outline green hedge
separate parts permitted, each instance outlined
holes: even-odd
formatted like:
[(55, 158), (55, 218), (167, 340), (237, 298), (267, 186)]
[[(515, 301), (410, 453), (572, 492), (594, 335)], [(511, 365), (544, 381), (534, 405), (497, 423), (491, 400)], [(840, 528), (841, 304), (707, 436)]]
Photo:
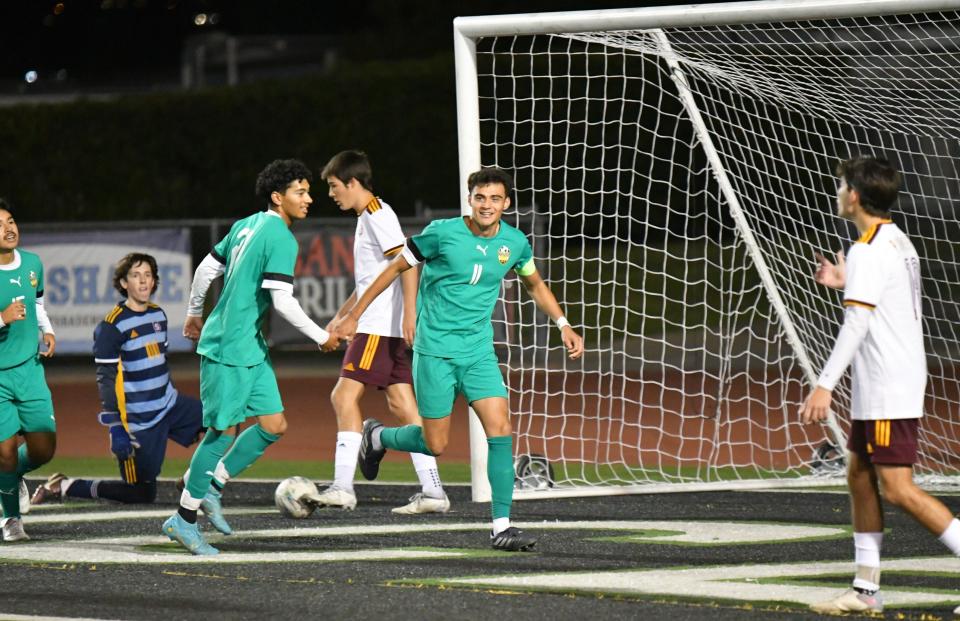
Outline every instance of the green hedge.
[[(0, 194), (12, 200), (20, 221), (72, 221), (180, 218), (238, 217), (258, 207), (252, 188), (257, 173), (273, 158), (298, 157), (316, 171), (339, 149), (363, 148), (373, 161), (375, 189), (401, 213), (411, 213), (416, 199), (436, 207), (457, 206), (458, 190), (455, 89), (452, 58), (445, 56), (429, 60), (342, 65), (328, 76), (255, 83), (232, 88), (121, 97), (113, 102), (82, 101), (65, 104), (20, 106), (4, 109), (0, 121)], [(334, 209), (320, 180), (314, 179), (316, 205), (330, 213)]]

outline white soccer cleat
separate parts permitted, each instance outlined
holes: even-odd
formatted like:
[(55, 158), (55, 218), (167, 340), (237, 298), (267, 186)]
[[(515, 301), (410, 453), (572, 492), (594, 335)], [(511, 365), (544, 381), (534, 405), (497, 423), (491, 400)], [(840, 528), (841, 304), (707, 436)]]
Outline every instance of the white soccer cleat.
[(348, 510), (354, 510), (357, 504), (357, 499), (354, 491), (332, 486), (322, 492), (317, 494), (306, 495), (301, 500), (306, 502), (310, 502), (321, 506), (338, 507)]
[(450, 508), (450, 502), (446, 494), (441, 498), (435, 498), (427, 496), (420, 492), (410, 497), (410, 502), (406, 505), (392, 509), (392, 513), (408, 515), (428, 513), (446, 513)]
[(30, 538), (25, 532), (23, 528), (22, 519), (18, 517), (10, 517), (2, 520), (2, 533), (3, 541), (8, 542), (20, 541), (25, 540), (29, 540)]
[(19, 505), (21, 514), (25, 514), (29, 513), (31, 507), (29, 490), (24, 479), (21, 478), (19, 482)]
[(882, 598), (879, 591), (872, 594), (861, 593), (851, 588), (835, 598), (826, 601), (811, 605), (809, 609), (822, 614), (841, 614), (851, 612), (883, 612)]

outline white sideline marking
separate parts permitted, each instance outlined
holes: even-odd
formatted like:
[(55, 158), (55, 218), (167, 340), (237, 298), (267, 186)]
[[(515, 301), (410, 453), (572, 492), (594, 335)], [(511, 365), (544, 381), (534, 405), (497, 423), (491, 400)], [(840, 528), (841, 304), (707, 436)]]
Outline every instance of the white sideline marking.
[[(756, 543), (766, 541), (775, 542), (848, 535), (847, 529), (832, 526), (696, 521), (572, 521), (568, 522), (513, 522), (516, 527), (534, 530), (561, 530), (640, 531), (656, 530), (663, 531), (682, 531), (677, 534), (644, 536), (640, 532), (633, 538), (637, 541), (661, 543), (718, 544)], [(480, 530), (487, 532), (490, 527), (488, 522), (478, 523), (419, 523), (415, 525), (381, 525), (330, 527), (314, 527), (277, 530), (244, 531), (241, 536), (261, 538), (301, 536), (326, 536), (368, 534), (394, 534), (406, 532)]]
[(46, 616), (22, 615), (0, 612), (0, 619), (7, 621), (114, 621), (116, 620), (82, 617), (58, 617)]
[[(108, 511), (86, 512), (81, 511), (48, 515), (36, 515), (32, 513), (23, 519), (26, 526), (33, 524), (72, 523), (76, 522), (81, 523), (97, 521), (111, 521), (150, 518), (165, 518), (170, 516), (175, 510), (170, 508), (157, 509), (126, 511)], [(232, 507), (234, 508), (224, 508), (225, 515), (238, 515), (276, 513), (276, 509), (270, 509), (259, 507)]]
[[(762, 579), (787, 579), (794, 577), (852, 573), (852, 563), (846, 561), (828, 562), (719, 566), (700, 568), (562, 573), (517, 576), (499, 576), (444, 579), (442, 584), (496, 587), (501, 588), (576, 591), (595, 593), (609, 593), (773, 602), (787, 601), (807, 605), (826, 600), (837, 595), (839, 591), (836, 587), (812, 586), (756, 582)], [(960, 603), (960, 591), (949, 593), (936, 593), (883, 587), (884, 606), (895, 607), (911, 605), (952, 605)], [(960, 557), (925, 557), (883, 560), (883, 571), (938, 572), (960, 574)]]
[[(143, 546), (167, 543), (168, 539), (162, 535), (119, 536), (49, 542), (35, 541), (0, 547), (0, 559), (42, 562), (97, 563), (210, 563), (311, 562), (444, 558), (457, 557), (466, 554), (458, 551), (429, 551), (402, 549), (343, 551), (268, 552), (264, 553), (227, 552), (211, 557), (193, 556), (178, 552), (170, 553), (142, 550)], [(644, 536), (641, 532), (636, 535), (636, 541), (702, 544), (726, 544), (792, 540), (845, 535), (846, 531), (840, 527), (824, 526), (692, 521), (574, 521), (560, 522), (516, 523), (519, 527), (535, 530), (584, 530), (636, 532), (654, 530), (682, 531), (664, 536)], [(384, 525), (359, 525), (330, 527), (310, 526), (271, 530), (254, 530), (238, 531), (228, 537), (211, 533), (208, 540), (215, 545), (220, 541), (306, 537), (322, 537), (464, 531), (488, 532), (489, 524), (485, 522), (470, 523), (427, 523)], [(165, 517), (170, 511), (149, 510), (137, 512), (117, 512), (113, 516)], [(88, 521), (91, 514), (79, 513), (48, 517), (63, 521)]]
[(30, 546), (18, 545), (15, 554), (9, 554), (4, 550), (4, 558), (38, 562), (77, 563), (91, 564), (114, 563), (164, 564), (231, 563), (326, 562), (399, 560), (453, 558), (467, 555), (457, 551), (427, 551), (400, 549), (392, 550), (369, 550), (325, 552), (222, 553), (212, 556), (194, 556), (180, 549), (170, 553), (147, 552), (138, 549), (137, 545), (168, 543), (167, 537), (150, 537), (136, 542), (136, 545), (112, 545), (99, 543), (100, 547), (95, 549), (84, 546), (41, 546), (26, 550)]

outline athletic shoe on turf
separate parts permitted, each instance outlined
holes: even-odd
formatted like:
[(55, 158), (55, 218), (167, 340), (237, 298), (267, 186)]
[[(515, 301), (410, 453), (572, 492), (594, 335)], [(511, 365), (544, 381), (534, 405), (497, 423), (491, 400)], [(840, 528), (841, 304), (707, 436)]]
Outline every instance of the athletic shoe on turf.
[(322, 506), (335, 507), (339, 507), (346, 510), (354, 510), (357, 504), (357, 499), (354, 491), (345, 489), (337, 486), (331, 486), (318, 494), (309, 494), (302, 497), (300, 501), (307, 501)]
[(372, 435), (375, 430), (383, 427), (383, 424), (375, 419), (371, 418), (364, 421), (363, 425), (361, 442), (359, 454), (358, 464), (362, 474), (368, 480), (376, 480), (379, 470), (379, 465), (386, 452), (385, 447), (378, 450), (373, 448)]
[(24, 531), (22, 520), (19, 516), (2, 519), (2, 533), (3, 541), (8, 542), (13, 542), (31, 539)]
[(46, 482), (37, 487), (30, 501), (31, 505), (37, 505), (55, 502), (62, 502), (63, 498), (62, 490), (63, 488), (63, 483), (67, 478), (63, 473), (55, 473), (50, 476)]
[(536, 536), (528, 534), (515, 527), (510, 527), (495, 535), (491, 533), (491, 546), (495, 549), (505, 551), (527, 551), (533, 548), (538, 539)]
[(445, 493), (442, 498), (435, 498), (427, 496), (421, 492), (414, 495), (409, 498), (410, 502), (406, 505), (392, 509), (392, 513), (407, 515), (429, 513), (446, 513), (450, 508), (450, 501)]
[(879, 591), (872, 594), (863, 593), (851, 588), (833, 599), (811, 605), (809, 609), (822, 614), (839, 614), (851, 612), (882, 612), (883, 608), (882, 598)]
[(29, 513), (31, 507), (29, 490), (28, 489), (25, 480), (21, 478), (19, 482), (19, 506), (21, 515)]
[(203, 512), (211, 524), (218, 531), (223, 534), (228, 535), (232, 534), (232, 529), (224, 517), (221, 500), (222, 494), (214, 488), (212, 486), (202, 500), (200, 507)]
[(209, 545), (204, 539), (198, 528), (197, 524), (191, 524), (185, 521), (178, 513), (175, 513), (165, 521), (162, 528), (162, 532), (170, 539), (179, 543), (194, 555), (216, 555), (220, 551)]

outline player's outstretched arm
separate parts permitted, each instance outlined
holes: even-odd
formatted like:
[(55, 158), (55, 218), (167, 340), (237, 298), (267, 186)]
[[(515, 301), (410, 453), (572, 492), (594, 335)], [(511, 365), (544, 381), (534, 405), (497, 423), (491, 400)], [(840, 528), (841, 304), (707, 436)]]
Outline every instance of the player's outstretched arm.
[(416, 302), (419, 279), (418, 269), (409, 269), (401, 273), (400, 277), (402, 286), (403, 302), (403, 306), (402, 335), (408, 347), (413, 347), (415, 335), (416, 317)]
[(329, 332), (333, 333), (333, 327), (337, 321), (337, 320), (346, 315), (356, 302), (357, 299), (356, 290), (354, 290), (337, 311), (325, 327), (324, 329)]
[(520, 277), (531, 297), (540, 309), (552, 319), (561, 328), (561, 337), (571, 359), (577, 359), (582, 355), (584, 347), (582, 338), (570, 325), (565, 318), (562, 310), (553, 293), (536, 270), (528, 275)]
[(184, 324), (183, 333), (185, 337), (195, 341), (199, 340), (203, 324), (202, 316), (205, 298), (211, 283), (224, 272), (225, 265), (212, 254), (208, 254), (201, 262), (196, 269), (192, 283), (186, 318)]
[(312, 340), (325, 352), (333, 351), (339, 347), (339, 338), (320, 327), (305, 313), (297, 300), (293, 296), (291, 292), (285, 289), (270, 289), (272, 304), (277, 313), (295, 328)]
[(334, 331), (339, 338), (349, 340), (355, 335), (359, 318), (376, 297), (386, 290), (400, 274), (412, 268), (402, 254), (395, 257), (365, 291), (346, 315), (339, 319), (334, 326)]
[(804, 402), (800, 409), (801, 421), (806, 424), (827, 420), (832, 400), (832, 391), (841, 378), (868, 333), (871, 310), (857, 306), (847, 306), (845, 313), (844, 322), (831, 353), (818, 379), (817, 384)]
[(845, 256), (843, 250), (840, 250), (835, 253), (837, 263), (835, 264), (819, 253), (815, 253), (815, 257), (818, 263), (818, 267), (814, 276), (816, 282), (825, 286), (836, 289), (843, 289), (846, 281), (846, 269)]

